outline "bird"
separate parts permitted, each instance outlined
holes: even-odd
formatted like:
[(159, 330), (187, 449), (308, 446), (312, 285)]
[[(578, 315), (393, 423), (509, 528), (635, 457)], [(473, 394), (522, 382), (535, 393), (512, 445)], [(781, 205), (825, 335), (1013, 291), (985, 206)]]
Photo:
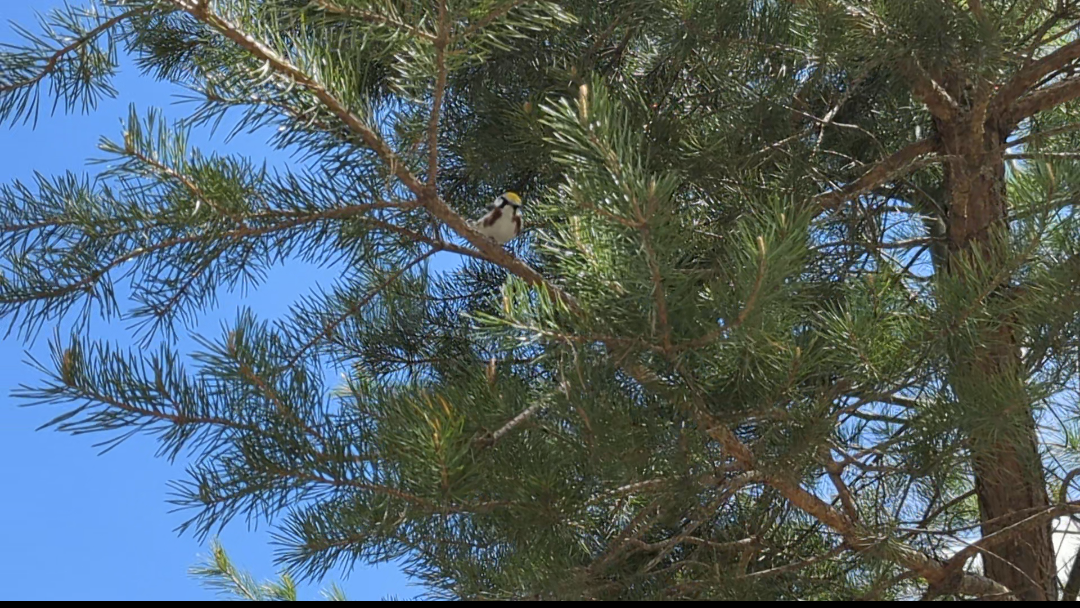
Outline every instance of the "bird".
[(522, 223), (520, 212), (522, 201), (518, 194), (511, 192), (506, 192), (497, 197), (487, 214), (472, 224), (473, 228), (478, 232), (490, 238), (500, 245), (503, 245), (520, 234)]

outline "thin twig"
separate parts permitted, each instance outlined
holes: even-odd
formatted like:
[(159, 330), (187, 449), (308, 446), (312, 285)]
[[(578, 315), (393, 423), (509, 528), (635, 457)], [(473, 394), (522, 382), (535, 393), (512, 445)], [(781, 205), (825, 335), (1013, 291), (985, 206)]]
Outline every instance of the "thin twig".
[(738, 327), (744, 323), (755, 306), (763, 284), (766, 270), (766, 245), (763, 237), (759, 235), (756, 240), (758, 246), (759, 262), (755, 282), (750, 295), (745, 305), (737, 317), (735, 326)]
[(789, 573), (796, 571), (833, 558), (847, 550), (847, 547), (841, 545), (823, 554), (806, 560), (743, 575), (737, 578), (741, 580), (752, 580)]
[(428, 188), (435, 192), (439, 165), (439, 125), (442, 105), (447, 82), (448, 70), (446, 63), (446, 52), (450, 34), (450, 23), (447, 6), (447, 0), (440, 0), (438, 11), (437, 35), (434, 41), (435, 55), (436, 80), (428, 127), (428, 158), (427, 181)]
[(543, 406), (540, 402), (527, 408), (493, 433), (483, 435), (477, 439), (475, 443), (478, 448), (487, 448), (492, 446), (515, 428), (528, 420), (541, 410)]

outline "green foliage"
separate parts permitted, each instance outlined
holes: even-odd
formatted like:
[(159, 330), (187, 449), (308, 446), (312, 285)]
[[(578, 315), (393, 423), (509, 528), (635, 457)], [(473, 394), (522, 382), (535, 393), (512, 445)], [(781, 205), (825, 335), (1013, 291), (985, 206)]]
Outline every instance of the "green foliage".
[[(296, 600), (295, 580), (319, 579), (355, 564), (400, 561), (434, 599), (907, 599), (929, 591), (964, 597), (980, 593), (940, 588), (941, 565), (981, 524), (971, 453), (1024, 435), (1015, 406), (1038, 415), (1047, 484), (1073, 507), (1069, 473), (1076, 465), (1080, 285), (1076, 103), (1068, 99), (1018, 119), (999, 151), (1008, 163), (1007, 210), (979, 244), (946, 243), (955, 158), (942, 151), (889, 168), (890, 154), (941, 134), (919, 79), (930, 78), (963, 112), (1044, 56), (1075, 42), (1076, 3), (1013, 2), (716, 0), (138, 0), (103, 0), (50, 15), (18, 45), (0, 48), (0, 121), (36, 120), (43, 92), (64, 111), (89, 110), (110, 88), (121, 50), (144, 75), (186, 87), (192, 111), (172, 121), (158, 110), (132, 108), (119, 136), (101, 141), (105, 169), (93, 178), (74, 174), (0, 186), (0, 314), (24, 340), (63, 319), (80, 320), (18, 396), (59, 412), (46, 426), (73, 433), (106, 433), (106, 448), (137, 432), (153, 434), (166, 458), (191, 457), (186, 478), (175, 483), (174, 503), (192, 514), (183, 527), (203, 539), (237, 517), (274, 522), (282, 580), (260, 584), (233, 566), (219, 545), (197, 575), (228, 596)], [(297, 259), (346, 268), (335, 285), (296, 298), (287, 315), (271, 321), (244, 310), (190, 353), (169, 344), (227, 289), (257, 289), (271, 267)], [(296, 153), (289, 169), (264, 167), (234, 153), (197, 151), (188, 141), (192, 128), (223, 126), (270, 135), (268, 145)], [(507, 189), (525, 195), (526, 233), (504, 252), (458, 226)], [(96, 341), (86, 323), (97, 315), (133, 322), (137, 348)], [(1029, 86), (1051, 88), (1073, 77), (1064, 67)], [(1015, 356), (985, 365), (1006, 337)], [(434, 255), (458, 257), (452, 270), (433, 271)], [(325, 384), (330, 370), (345, 377), (342, 387)]]
[[(202, 580), (205, 586), (218, 592), (223, 598), (246, 601), (297, 601), (297, 590), (295, 582), (287, 573), (281, 574), (279, 581), (256, 582), (250, 574), (239, 569), (234, 565), (221, 544), (215, 539), (210, 544), (211, 556), (202, 564), (192, 568), (190, 572), (192, 576)], [(327, 601), (348, 601), (344, 593), (335, 583), (321, 593)]]

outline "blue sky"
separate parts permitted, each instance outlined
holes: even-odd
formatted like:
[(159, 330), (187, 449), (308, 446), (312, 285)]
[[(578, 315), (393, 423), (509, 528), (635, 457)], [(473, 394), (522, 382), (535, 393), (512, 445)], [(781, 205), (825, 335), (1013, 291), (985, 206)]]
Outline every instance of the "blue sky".
[[(183, 462), (172, 464), (153, 456), (157, 445), (151, 438), (135, 437), (103, 456), (92, 445), (105, 437), (75, 437), (35, 429), (61, 411), (56, 407), (25, 408), (9, 395), (20, 383), (33, 383), (39, 375), (26, 364), (29, 355), (48, 361), (46, 339), (53, 333), (48, 327), (34, 344), (25, 344), (12, 337), (0, 342), (0, 461), (7, 464), (0, 509), (0, 600), (204, 600), (216, 597), (186, 573), (209, 549), (189, 535), (179, 536), (174, 530), (186, 517), (181, 513), (169, 513), (167, 481), (184, 477)], [(120, 120), (133, 102), (141, 110), (154, 106), (164, 109), (166, 117), (180, 118), (186, 109), (173, 103), (180, 90), (143, 78), (126, 62), (115, 84), (120, 96), (104, 102), (90, 115), (43, 115), (35, 130), (28, 125), (0, 129), (0, 183), (31, 179), (35, 170), (49, 176), (69, 170), (92, 172), (100, 168), (87, 166), (86, 159), (102, 157), (95, 146), (103, 135), (115, 140), (120, 136)], [(334, 279), (335, 271), (291, 263), (272, 272), (264, 285), (249, 294), (221, 294), (218, 307), (204, 315), (193, 332), (217, 335), (221, 322), (233, 319), (239, 305), (248, 306), (265, 318), (279, 315), (299, 296), (320, 284), (327, 285)], [(375, 600), (391, 595), (410, 598), (419, 590), (392, 564), (373, 568), (358, 565), (347, 578), (336, 572), (326, 581), (339, 580), (352, 600)], [(261, 579), (275, 574), (266, 522), (256, 530), (247, 530), (243, 521), (236, 521), (219, 537), (236, 562)], [(56, 0), (0, 1), (0, 21), (32, 25), (35, 14), (63, 4)], [(268, 153), (264, 135), (257, 134), (230, 141), (227, 151), (288, 166), (288, 157)], [(128, 346), (133, 343), (123, 323), (93, 322), (90, 335)], [(194, 141), (206, 149), (225, 150), (219, 136), (212, 144), (204, 133)], [(318, 586), (303, 587), (301, 599), (318, 599)], [(0, 29), (0, 42), (12, 42), (16, 39), (7, 25)], [(182, 346), (193, 343), (188, 335), (181, 340)]]

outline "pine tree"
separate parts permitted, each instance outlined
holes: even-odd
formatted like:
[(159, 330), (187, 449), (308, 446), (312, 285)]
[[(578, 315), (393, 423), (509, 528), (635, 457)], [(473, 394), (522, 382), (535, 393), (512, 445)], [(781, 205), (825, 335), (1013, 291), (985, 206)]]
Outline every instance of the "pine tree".
[[(134, 109), (120, 138), (102, 143), (111, 163), (98, 180), (73, 174), (0, 189), (0, 312), (27, 340), (60, 318), (122, 317), (138, 324), (140, 345), (110, 345), (78, 331), (55, 342), (47, 381), (23, 389), (21, 397), (60, 409), (51, 426), (71, 433), (154, 434), (167, 456), (194, 455), (176, 500), (193, 514), (185, 528), (203, 537), (238, 515), (275, 519), (280, 562), (294, 578), (313, 579), (354, 563), (401, 559), (432, 597), (478, 599), (884, 599), (896, 598), (1077, 599), (1080, 567), (1057, 576), (1050, 523), (1079, 512), (1080, 229), (1073, 190), (1079, 189), (1080, 1), (1056, 0), (98, 0), (91, 8), (59, 10), (0, 54), (0, 118), (36, 121), (41, 104), (88, 112), (111, 88), (121, 49), (149, 76), (186, 86), (199, 105), (173, 122), (154, 109)], [(333, 290), (298, 296), (289, 316), (271, 321), (242, 310), (232, 325), (193, 353), (176, 352), (167, 341), (232, 285), (257, 283), (270, 264), (297, 259), (349, 265)], [(227, 151), (202, 153), (187, 144), (187, 129), (229, 119), (243, 129), (276, 128), (270, 145), (298, 151), (302, 163), (273, 173)], [(525, 195), (527, 231), (506, 250), (474, 232), (466, 221), (507, 188)], [(451, 273), (430, 270), (436, 253), (461, 260)], [(325, 385), (328, 368), (345, 372), (345, 386)]]

